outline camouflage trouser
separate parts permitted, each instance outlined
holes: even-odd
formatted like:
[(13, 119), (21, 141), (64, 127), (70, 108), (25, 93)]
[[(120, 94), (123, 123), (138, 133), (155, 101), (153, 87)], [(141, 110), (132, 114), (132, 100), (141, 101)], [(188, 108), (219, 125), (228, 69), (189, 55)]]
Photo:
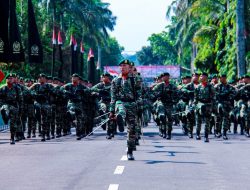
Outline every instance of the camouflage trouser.
[(230, 103), (220, 103), (216, 106), (218, 106), (217, 111), (215, 118), (216, 124), (216, 131), (217, 133), (219, 132), (220, 134), (222, 129), (227, 131), (228, 129), (229, 131), (230, 125), (230, 112), (232, 109), (232, 105), (231, 107)]
[(172, 125), (173, 121), (172, 112), (173, 107), (172, 105), (164, 104), (160, 101), (159, 101), (157, 105), (156, 112), (162, 123), (161, 128), (164, 131), (172, 131)]
[(210, 104), (198, 103), (196, 111), (196, 130), (199, 134), (201, 130), (202, 119), (203, 120), (204, 118), (205, 124), (205, 134), (208, 135), (209, 133), (210, 128), (210, 124), (212, 109), (212, 105)]
[(131, 149), (135, 148), (136, 134), (136, 128), (137, 122), (136, 124), (136, 119), (137, 107), (136, 103), (132, 102), (125, 102), (117, 101), (115, 105), (115, 111), (116, 115), (120, 114), (127, 123), (127, 131), (128, 135), (127, 140), (127, 146), (130, 150)]
[(28, 131), (28, 135), (32, 134), (31, 133), (31, 131), (34, 135), (36, 131), (35, 113), (35, 111), (34, 104), (27, 104), (27, 121)]
[[(100, 101), (99, 104), (99, 110), (100, 110), (99, 112), (101, 115), (107, 113), (107, 112), (110, 108), (110, 103), (105, 101), (106, 102)], [(113, 121), (109, 120), (105, 125), (107, 126), (107, 133), (108, 135), (113, 134), (115, 133), (116, 127), (116, 126)], [(108, 115), (106, 115), (101, 118), (103, 120), (104, 120), (108, 118)]]
[[(71, 123), (76, 129), (76, 134), (78, 137), (82, 135), (84, 133), (83, 128), (82, 122), (83, 120), (83, 115), (82, 104), (80, 103), (68, 103), (67, 108), (67, 112), (70, 113), (70, 114), (72, 118)], [(75, 120), (76, 122), (76, 123), (74, 122)]]
[(247, 102), (242, 103), (241, 107), (240, 112), (241, 123), (246, 132), (250, 133), (249, 132), (250, 126), (250, 100)]
[(176, 111), (181, 113), (177, 115), (179, 115), (179, 119), (181, 120), (183, 129), (184, 129), (186, 133), (188, 129), (187, 126), (187, 115), (185, 111), (186, 111), (186, 109), (187, 103), (183, 101), (179, 101), (177, 105), (176, 106)]
[(51, 104), (51, 114), (49, 116), (49, 125), (50, 131), (52, 136), (54, 136), (55, 130), (55, 124), (56, 110), (56, 105), (55, 104)]
[(187, 127), (190, 133), (194, 132), (193, 131), (193, 128), (195, 124), (195, 114), (193, 106), (188, 106), (187, 104), (186, 108), (186, 112), (185, 115), (186, 113), (187, 123)]
[(36, 112), (39, 112), (37, 113), (36, 114), (41, 117), (38, 117), (38, 123), (41, 127), (42, 136), (44, 137), (45, 135), (49, 135), (49, 118), (51, 114), (51, 106), (49, 104), (45, 103), (41, 104), (36, 102), (35, 105)]
[(13, 141), (17, 130), (17, 122), (19, 117), (18, 114), (19, 114), (18, 109), (17, 107), (10, 105), (3, 105), (3, 106), (7, 113), (8, 111), (9, 115), (8, 113), (9, 119), (9, 125), (11, 136), (11, 138)]
[(56, 132), (57, 135), (61, 134), (62, 130), (63, 130), (64, 133), (67, 133), (67, 129), (65, 129), (66, 126), (65, 125), (67, 117), (66, 118), (67, 106), (64, 104), (57, 104), (55, 108), (56, 108), (55, 113), (56, 130)]

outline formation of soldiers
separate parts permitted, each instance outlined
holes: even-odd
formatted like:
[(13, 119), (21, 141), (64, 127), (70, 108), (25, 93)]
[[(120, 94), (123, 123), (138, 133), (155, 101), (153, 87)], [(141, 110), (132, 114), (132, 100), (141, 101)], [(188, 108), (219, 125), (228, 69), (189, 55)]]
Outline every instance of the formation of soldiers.
[(27, 130), (27, 138), (35, 138), (37, 134), (41, 137), (41, 141), (57, 138), (71, 134), (71, 128), (76, 127), (76, 139), (80, 140), (86, 136), (92, 134), (96, 119), (100, 123), (102, 128), (107, 131), (106, 139), (112, 139), (118, 131), (123, 132), (126, 125), (127, 127), (127, 154), (128, 160), (134, 160), (133, 152), (139, 144), (142, 133), (142, 127), (147, 126), (151, 119), (151, 114), (159, 129), (159, 134), (162, 138), (171, 139), (172, 137), (173, 123), (182, 127), (184, 134), (193, 139), (194, 127), (196, 131), (195, 135), (197, 140), (201, 140), (201, 123), (205, 122), (204, 135), (204, 141), (209, 142), (209, 134), (213, 134), (218, 138), (228, 139), (227, 133), (230, 129), (231, 123), (234, 123), (233, 133), (237, 133), (237, 129), (240, 125), (240, 133), (249, 137), (250, 121), (250, 77), (246, 75), (240, 78), (238, 82), (227, 82), (227, 77), (225, 74), (215, 75), (209, 80), (207, 73), (193, 73), (192, 76), (186, 76), (182, 77), (182, 82), (178, 85), (172, 82), (169, 73), (163, 73), (155, 79), (155, 83), (151, 86), (146, 86), (132, 61), (124, 60), (119, 63), (121, 74), (114, 78), (108, 73), (104, 73), (101, 77), (101, 82), (94, 86), (81, 78), (78, 74), (73, 74), (70, 83), (65, 84), (65, 82), (57, 78), (53, 78), (49, 77), (44, 74), (39, 74), (37, 82), (30, 80), (24, 80), (13, 74), (6, 75), (6, 84), (0, 88), (0, 104), (2, 117), (5, 123), (9, 123), (11, 140), (9, 144), (15, 144), (15, 142), (26, 138), (24, 134)]

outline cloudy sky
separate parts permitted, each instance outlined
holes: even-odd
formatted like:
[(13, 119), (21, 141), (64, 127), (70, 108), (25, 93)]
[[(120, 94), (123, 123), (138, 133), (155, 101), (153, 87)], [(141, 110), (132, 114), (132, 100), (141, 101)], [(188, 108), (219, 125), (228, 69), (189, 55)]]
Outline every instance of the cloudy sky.
[(172, 0), (103, 0), (104, 2), (108, 2), (111, 4), (109, 8), (110, 8), (115, 16), (117, 16), (117, 24), (114, 31), (109, 35), (116, 37), (116, 38), (121, 46), (125, 47), (125, 53), (133, 53), (140, 50), (142, 46), (148, 45), (147, 39), (151, 34), (155, 33), (159, 33), (164, 30), (165, 26), (170, 22), (166, 19), (166, 15), (167, 7), (171, 4)]

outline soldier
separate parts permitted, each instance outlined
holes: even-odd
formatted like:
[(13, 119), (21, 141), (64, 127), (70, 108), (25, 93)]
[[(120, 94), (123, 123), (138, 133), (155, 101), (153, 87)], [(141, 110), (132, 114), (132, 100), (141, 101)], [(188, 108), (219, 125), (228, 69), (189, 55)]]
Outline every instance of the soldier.
[(167, 138), (169, 140), (171, 139), (172, 125), (172, 112), (173, 106), (178, 100), (178, 92), (177, 87), (169, 82), (170, 75), (169, 73), (165, 73), (163, 74), (162, 75), (162, 82), (156, 85), (153, 89), (153, 98), (158, 98), (159, 102), (157, 106), (156, 112), (162, 123), (161, 129), (162, 135), (163, 133), (163, 138)]
[(198, 73), (194, 73), (192, 76), (192, 82), (186, 85), (182, 88), (182, 93), (185, 97), (189, 99), (188, 107), (187, 105), (185, 111), (187, 112), (185, 112), (187, 119), (187, 127), (189, 131), (188, 134), (189, 138), (193, 138), (193, 128), (195, 124), (194, 104), (194, 92), (197, 87), (198, 87), (199, 83), (199, 75)]
[[(96, 93), (97, 93), (99, 100), (99, 114), (101, 115), (106, 114), (110, 107), (111, 96), (110, 93), (112, 76), (108, 73), (104, 73), (101, 77), (101, 82), (92, 87), (91, 90), (92, 91)], [(107, 132), (107, 139), (111, 139), (113, 136), (114, 138), (115, 130), (113, 123), (110, 120), (108, 123)], [(105, 126), (102, 126), (105, 131), (106, 129), (106, 123)], [(103, 118), (108, 118), (104, 116)]]
[(205, 121), (205, 135), (204, 142), (209, 142), (208, 136), (209, 134), (210, 126), (210, 122), (213, 105), (215, 101), (215, 91), (213, 86), (212, 85), (208, 83), (208, 74), (206, 73), (202, 73), (201, 77), (200, 75), (200, 80), (201, 84), (198, 85), (194, 92), (194, 102), (196, 106), (196, 139), (199, 140), (201, 139), (200, 135), (202, 120), (203, 118)]
[(239, 100), (240, 104), (239, 109), (240, 107), (239, 113), (240, 121), (241, 125), (245, 132), (245, 136), (248, 137), (250, 137), (249, 131), (250, 129), (250, 77), (247, 75), (246, 74), (243, 78), (243, 83), (244, 81), (245, 86), (241, 87), (238, 92), (237, 97)]
[(230, 116), (229, 114), (232, 109), (233, 109), (234, 99), (236, 92), (235, 88), (230, 85), (227, 83), (227, 79), (225, 74), (222, 74), (220, 77), (220, 83), (216, 85), (215, 86), (217, 106), (217, 111), (215, 119), (216, 123), (216, 129), (215, 127), (216, 133), (214, 134), (221, 134), (221, 130), (223, 127), (223, 139), (226, 140), (228, 139), (227, 134), (228, 129), (229, 131), (230, 125)]
[[(44, 142), (45, 140), (50, 140), (49, 120), (49, 116), (51, 115), (51, 107), (49, 103), (49, 98), (52, 93), (54, 93), (53, 90), (54, 87), (50, 84), (47, 83), (46, 75), (42, 73), (39, 75), (38, 82), (39, 83), (34, 83), (30, 88), (30, 90), (34, 91), (35, 97), (35, 104), (34, 102), (35, 107), (36, 117), (38, 121), (38, 123), (41, 128), (41, 137), (42, 135), (41, 141)], [(46, 139), (45, 138), (46, 135)]]
[(17, 129), (17, 123), (19, 118), (20, 120), (20, 115), (19, 115), (22, 111), (22, 94), (21, 90), (14, 84), (13, 74), (8, 74), (6, 77), (6, 84), (1, 87), (0, 90), (0, 101), (1, 113), (5, 124), (7, 124), (9, 119), (10, 133), (10, 144), (15, 144), (15, 137)]
[(129, 60), (124, 60), (119, 63), (119, 65), (121, 72), (119, 76), (112, 80), (111, 86), (111, 90), (110, 117), (112, 119), (114, 118), (116, 113), (117, 123), (119, 128), (122, 129), (124, 128), (124, 120), (126, 120), (128, 127), (127, 152), (127, 156), (128, 160), (134, 160), (133, 151), (136, 145), (135, 143), (136, 141), (136, 117), (135, 113), (137, 112), (137, 105), (141, 103), (142, 99), (140, 84), (138, 84), (134, 77), (129, 76), (130, 64)]
[(61, 89), (66, 97), (68, 98), (67, 111), (67, 116), (71, 123), (71, 125), (75, 126), (76, 130), (76, 132), (77, 140), (81, 140), (84, 136), (84, 127), (82, 123), (83, 119), (82, 120), (83, 116), (82, 103), (84, 97), (87, 92), (87, 88), (84, 86), (80, 84), (79, 75), (75, 73), (75, 74), (72, 75), (72, 82), (65, 85), (61, 87)]

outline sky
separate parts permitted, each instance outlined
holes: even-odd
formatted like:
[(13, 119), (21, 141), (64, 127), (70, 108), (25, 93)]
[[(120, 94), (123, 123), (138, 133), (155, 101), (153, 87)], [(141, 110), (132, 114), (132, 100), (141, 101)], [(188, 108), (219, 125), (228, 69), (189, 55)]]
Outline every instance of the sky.
[(171, 4), (172, 0), (104, 0), (102, 1), (110, 3), (110, 8), (113, 13), (113, 15), (117, 16), (116, 25), (114, 29), (110, 34), (111, 36), (116, 38), (121, 46), (125, 48), (125, 53), (132, 54), (140, 50), (144, 46), (149, 45), (149, 42), (146, 40), (154, 33), (158, 33), (162, 32), (169, 22), (166, 18), (167, 7)]

